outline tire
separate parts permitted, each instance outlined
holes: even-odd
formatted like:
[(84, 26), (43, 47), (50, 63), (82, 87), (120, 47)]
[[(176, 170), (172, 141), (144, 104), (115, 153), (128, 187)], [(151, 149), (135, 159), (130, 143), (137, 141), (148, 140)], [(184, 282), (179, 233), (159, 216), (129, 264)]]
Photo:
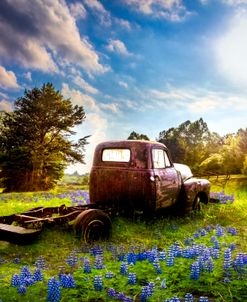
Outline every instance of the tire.
[(194, 212), (202, 210), (201, 209), (201, 199), (199, 195), (197, 195), (194, 200), (192, 207), (192, 209)]
[(100, 240), (107, 239), (110, 237), (111, 231), (112, 226), (110, 218), (107, 214), (100, 210), (94, 209), (88, 209), (79, 214), (76, 218), (74, 222), (74, 229), (77, 234), (81, 236), (82, 240), (87, 243)]

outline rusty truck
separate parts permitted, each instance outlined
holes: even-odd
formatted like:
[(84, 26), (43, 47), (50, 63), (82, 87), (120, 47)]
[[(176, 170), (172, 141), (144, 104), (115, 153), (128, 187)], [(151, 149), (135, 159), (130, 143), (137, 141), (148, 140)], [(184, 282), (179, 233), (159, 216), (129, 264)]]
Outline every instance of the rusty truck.
[(101, 143), (95, 148), (93, 163), (90, 174), (89, 192), (90, 203), (85, 205), (70, 207), (65, 206), (46, 208), (36, 208), (23, 213), (0, 217), (0, 236), (7, 240), (12, 237), (22, 241), (26, 238), (29, 240), (42, 230), (43, 226), (54, 224), (62, 224), (72, 221), (77, 234), (81, 235), (83, 240), (87, 242), (109, 237), (111, 230), (111, 219), (117, 215), (133, 216), (137, 214), (146, 217), (153, 217), (161, 211), (166, 211), (172, 208), (183, 213), (200, 210), (202, 204), (208, 204), (210, 193), (210, 182), (206, 179), (197, 178), (193, 176), (189, 167), (185, 165), (173, 163), (170, 153), (165, 145), (157, 142), (134, 140), (122, 140), (120, 141), (110, 141)]

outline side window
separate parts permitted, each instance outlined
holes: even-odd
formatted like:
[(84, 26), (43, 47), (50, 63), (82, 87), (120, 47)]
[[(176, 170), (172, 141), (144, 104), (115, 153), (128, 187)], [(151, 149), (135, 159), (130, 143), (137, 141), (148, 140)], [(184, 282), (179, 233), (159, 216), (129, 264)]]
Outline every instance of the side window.
[(129, 162), (130, 160), (130, 150), (128, 149), (104, 149), (102, 155), (102, 161), (119, 162)]
[(164, 150), (160, 149), (154, 149), (152, 150), (153, 164), (154, 168), (163, 168), (171, 166), (171, 163), (166, 152)]

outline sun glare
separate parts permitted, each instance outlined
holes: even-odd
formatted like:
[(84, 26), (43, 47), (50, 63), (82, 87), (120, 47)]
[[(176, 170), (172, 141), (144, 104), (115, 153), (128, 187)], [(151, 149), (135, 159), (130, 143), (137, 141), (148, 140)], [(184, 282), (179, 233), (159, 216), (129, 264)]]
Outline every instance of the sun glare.
[(218, 67), (221, 73), (232, 81), (237, 83), (240, 85), (247, 85), (247, 12), (240, 14), (238, 14), (232, 21), (228, 31), (217, 41), (216, 46), (216, 56)]

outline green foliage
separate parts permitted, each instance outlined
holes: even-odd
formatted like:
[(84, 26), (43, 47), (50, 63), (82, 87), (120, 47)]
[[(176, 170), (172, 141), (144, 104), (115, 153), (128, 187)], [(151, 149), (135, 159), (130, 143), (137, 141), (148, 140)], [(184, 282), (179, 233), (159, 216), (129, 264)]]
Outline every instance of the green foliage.
[(84, 146), (86, 143), (86, 137), (80, 139), (75, 143), (67, 139), (74, 133), (73, 127), (82, 123), (86, 117), (82, 107), (72, 104), (70, 100), (65, 100), (61, 94), (55, 90), (52, 84), (48, 83), (43, 85), (40, 89), (36, 88), (25, 92), (23, 97), (16, 100), (14, 111), (3, 116), (0, 129), (1, 134), (0, 141), (0, 164), (1, 172), (0, 177), (5, 188), (5, 191), (30, 191), (47, 190), (54, 187), (59, 179), (63, 176), (64, 169), (68, 163), (80, 162), (83, 163), (84, 155)]
[(132, 131), (127, 139), (130, 140), (150, 140), (147, 135), (143, 134), (136, 133), (135, 131)]
[[(111, 242), (103, 242), (93, 245), (83, 244), (70, 229), (59, 226), (44, 230), (38, 240), (26, 246), (21, 246), (0, 242), (0, 253), (2, 261), (0, 261), (0, 298), (4, 301), (40, 301), (47, 302), (47, 281), (54, 275), (57, 279), (60, 272), (73, 274), (77, 288), (61, 288), (61, 301), (117, 301), (108, 297), (107, 290), (112, 287), (118, 292), (122, 292), (127, 296), (132, 297), (134, 301), (139, 301), (142, 287), (149, 282), (154, 282), (156, 287), (154, 293), (147, 301), (163, 301), (176, 295), (182, 301), (187, 292), (192, 293), (197, 302), (200, 296), (208, 296), (210, 301), (246, 301), (246, 275), (237, 274), (235, 270), (231, 267), (231, 275), (229, 284), (224, 282), (225, 277), (223, 267), (225, 249), (232, 244), (236, 244), (236, 250), (232, 250), (232, 259), (234, 260), (239, 252), (246, 253), (247, 207), (246, 201), (247, 195), (246, 179), (238, 177), (228, 182), (225, 188), (227, 194), (235, 193), (235, 200), (233, 204), (209, 204), (201, 213), (189, 215), (185, 217), (165, 216), (146, 223), (142, 220), (132, 221), (122, 218), (116, 218), (113, 222), (113, 236)], [(225, 233), (217, 238), (221, 247), (218, 259), (213, 259), (214, 267), (213, 272), (201, 272), (200, 277), (197, 281), (190, 279), (190, 266), (196, 259), (186, 259), (182, 257), (175, 257), (174, 266), (167, 266), (165, 261), (159, 261), (163, 273), (157, 274), (152, 263), (147, 260), (137, 261), (135, 265), (129, 265), (129, 271), (136, 273), (137, 282), (134, 286), (127, 283), (128, 278), (119, 274), (121, 262), (117, 260), (119, 255), (125, 255), (129, 252), (137, 253), (156, 248), (159, 252), (165, 250), (168, 254), (168, 247), (177, 242), (184, 250), (185, 246), (184, 238), (193, 238), (194, 243), (210, 248), (214, 245), (210, 240), (211, 236), (216, 236), (216, 224), (225, 229)], [(28, 287), (25, 295), (17, 294), (17, 288), (11, 287), (11, 276), (15, 273), (19, 274), (22, 267), (27, 264), (33, 274), (35, 268), (35, 264), (39, 255), (44, 258), (47, 267), (43, 270), (44, 280)], [(2, 194), (6, 198), (0, 211), (3, 214), (9, 214), (8, 207), (16, 203), (17, 194)], [(92, 251), (99, 248), (99, 245), (102, 249), (105, 267), (101, 269), (94, 268), (95, 257)], [(22, 193), (18, 200), (22, 202), (22, 206), (28, 206), (33, 207), (33, 203), (28, 200), (34, 193)], [(103, 283), (103, 291), (94, 291), (94, 275), (102, 275)], [(85, 273), (83, 269), (83, 261), (87, 257), (92, 265), (92, 273)], [(222, 190), (221, 179), (211, 178), (213, 185), (212, 191)], [(194, 238), (194, 233), (213, 225), (214, 228), (198, 238)], [(79, 261), (72, 267), (68, 265), (67, 260), (72, 253)], [(228, 226), (235, 227), (237, 231), (237, 237), (226, 232)], [(104, 276), (108, 270), (114, 273), (113, 279), (108, 279)], [(166, 278), (166, 288), (161, 288), (161, 282)], [(52, 198), (46, 204), (47, 206), (55, 204)], [(20, 263), (13, 263), (16, 258), (20, 259)], [(40, 205), (38, 200), (36, 206)]]
[(226, 136), (222, 137), (215, 133), (210, 132), (206, 123), (201, 119), (194, 122), (187, 121), (183, 123), (176, 128), (171, 128), (166, 131), (160, 132), (158, 141), (165, 144), (169, 148), (174, 162), (184, 163), (190, 166), (194, 173), (208, 175), (217, 174), (215, 175), (226, 174), (228, 175), (233, 174), (246, 173), (244, 161), (247, 153), (247, 129), (241, 129), (235, 134), (227, 134)]

